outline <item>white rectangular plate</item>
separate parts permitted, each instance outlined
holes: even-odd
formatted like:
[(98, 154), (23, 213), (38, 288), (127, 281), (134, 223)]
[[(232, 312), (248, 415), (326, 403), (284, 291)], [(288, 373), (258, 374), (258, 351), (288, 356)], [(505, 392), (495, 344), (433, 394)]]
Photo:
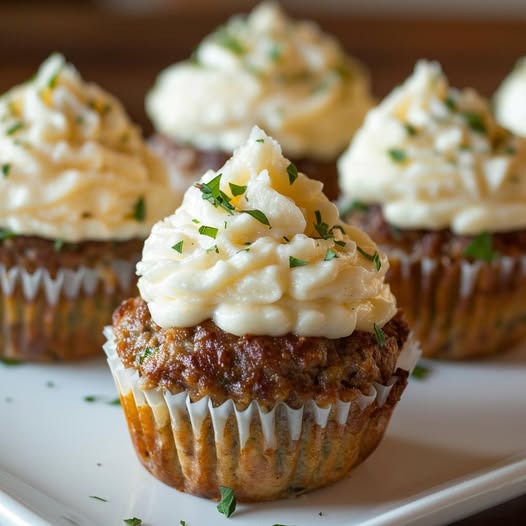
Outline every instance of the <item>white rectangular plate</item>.
[[(216, 511), (216, 503), (183, 494), (162, 484), (145, 471), (135, 457), (121, 408), (107, 403), (117, 397), (112, 378), (103, 359), (75, 365), (33, 365), (7, 366), (0, 363), (0, 525), (6, 526), (116, 526), (124, 524), (123, 519), (137, 517), (143, 519), (143, 526), (178, 526), (183, 519), (188, 526), (270, 526), (277, 524), (300, 526), (442, 524), (526, 492), (526, 347), (488, 360), (466, 363), (431, 363), (431, 375), (423, 381), (412, 380), (395, 412), (386, 436), (377, 451), (346, 480), (329, 487), (295, 499), (262, 504), (240, 505), (229, 520)], [(96, 402), (85, 402), (85, 396), (97, 396)]]

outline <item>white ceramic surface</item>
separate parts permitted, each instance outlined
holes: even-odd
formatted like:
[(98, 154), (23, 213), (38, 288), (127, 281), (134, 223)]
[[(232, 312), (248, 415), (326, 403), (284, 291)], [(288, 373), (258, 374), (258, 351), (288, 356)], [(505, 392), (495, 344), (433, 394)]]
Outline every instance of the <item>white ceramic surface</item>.
[[(526, 491), (526, 347), (489, 360), (455, 364), (431, 362), (432, 374), (423, 381), (412, 380), (396, 410), (387, 434), (377, 451), (346, 480), (327, 488), (295, 499), (255, 505), (239, 505), (235, 514), (228, 520), (217, 512), (215, 503), (180, 493), (160, 483), (145, 471), (136, 459), (120, 407), (107, 404), (117, 395), (104, 358), (79, 365), (26, 365), (10, 367), (0, 363), (0, 526), (124, 526), (123, 519), (137, 517), (143, 519), (143, 526), (178, 526), (183, 519), (187, 526), (271, 526), (275, 524), (302, 526), (378, 526), (416, 524), (443, 524)], [(84, 397), (93, 395), (102, 397), (91, 404)], [(104, 502), (89, 497), (96, 496), (108, 500)]]

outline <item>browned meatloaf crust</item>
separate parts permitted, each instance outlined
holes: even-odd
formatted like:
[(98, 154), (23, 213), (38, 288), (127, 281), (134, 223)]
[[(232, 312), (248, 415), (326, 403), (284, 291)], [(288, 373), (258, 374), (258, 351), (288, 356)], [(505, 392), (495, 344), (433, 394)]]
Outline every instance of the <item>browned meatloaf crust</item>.
[(357, 331), (348, 337), (336, 339), (297, 336), (292, 334), (276, 337), (247, 335), (240, 337), (224, 332), (209, 320), (190, 328), (161, 328), (153, 322), (146, 304), (141, 298), (126, 300), (115, 312), (113, 319), (118, 354), (124, 366), (138, 369), (147, 389), (161, 387), (173, 393), (187, 390), (194, 401), (208, 394), (217, 405), (231, 398), (239, 408), (246, 407), (253, 399), (269, 409), (280, 401), (296, 408), (313, 398), (320, 404), (335, 402), (339, 398), (346, 401), (355, 387), (367, 394), (372, 382), (385, 384), (392, 376), (399, 353), (408, 335), (408, 328), (400, 313), (383, 328), (386, 337), (384, 346), (380, 348), (373, 334)]
[[(388, 223), (384, 216), (380, 205), (365, 206), (345, 216), (344, 219), (364, 230), (374, 239), (376, 243), (381, 245), (387, 250), (398, 249), (419, 259), (426, 257), (435, 258), (445, 256), (455, 260), (466, 258), (464, 251), (468, 244), (472, 241), (474, 236), (460, 235), (454, 233), (448, 229), (434, 230), (416, 229), (400, 229)], [(519, 256), (526, 253), (526, 229), (520, 231), (493, 233), (492, 238), (493, 251), (505, 256)]]
[[(210, 169), (217, 171), (231, 156), (221, 151), (205, 150), (199, 150), (187, 145), (176, 142), (162, 134), (155, 134), (150, 140), (150, 144), (170, 163), (178, 168), (178, 172), (183, 175), (187, 173), (192, 174), (188, 179), (188, 185), (195, 181), (193, 177), (196, 173), (200, 176)], [(324, 183), (324, 192), (330, 200), (335, 200), (339, 193), (336, 161), (324, 161), (305, 158), (301, 159), (291, 159), (300, 171), (312, 179), (316, 179)]]

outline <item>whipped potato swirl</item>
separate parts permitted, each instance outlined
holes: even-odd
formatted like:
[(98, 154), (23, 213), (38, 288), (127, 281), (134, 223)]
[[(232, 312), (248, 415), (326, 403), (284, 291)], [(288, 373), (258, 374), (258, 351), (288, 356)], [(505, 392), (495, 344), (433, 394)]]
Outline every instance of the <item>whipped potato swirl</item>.
[(181, 142), (187, 142), (200, 149), (230, 152), (244, 142), (254, 124), (259, 125), (279, 141), (286, 154), (294, 158), (332, 159), (343, 151), (371, 104), (368, 77), (362, 66), (347, 55), (335, 39), (325, 34), (314, 23), (293, 21), (274, 3), (263, 3), (246, 17), (236, 16), (205, 39), (198, 47), (193, 59), (171, 66), (162, 72), (146, 100), (146, 109), (157, 130)]
[(59, 55), (53, 55), (41, 65), (35, 78), (8, 91), (0, 99), (0, 229), (23, 235), (33, 235), (70, 241), (120, 239), (147, 236), (153, 223), (172, 212), (180, 202), (180, 196), (172, 191), (165, 166), (143, 143), (139, 129), (132, 124), (119, 101), (94, 84), (85, 83), (76, 70)]
[(370, 111), (352, 143), (339, 161), (340, 183), (345, 197), (369, 203), (382, 203), (384, 215), (389, 223), (401, 228), (449, 229), (459, 234), (476, 234), (486, 231), (507, 231), (526, 227), (526, 143), (510, 135), (496, 124), (487, 102), (471, 90), (459, 91), (450, 87), (439, 65), (435, 63), (422, 61), (417, 64), (413, 75), (401, 86), (397, 88), (376, 108)]
[(500, 124), (514, 133), (520, 136), (526, 137), (526, 56), (518, 60), (512, 72), (506, 77), (497, 91), (494, 98), (496, 117)]
[(162, 327), (187, 327), (211, 318), (222, 330), (238, 335), (251, 334), (282, 335), (290, 332), (305, 336), (345, 337), (357, 329), (373, 332), (374, 324), (382, 327), (396, 312), (395, 300), (384, 280), (388, 265), (386, 257), (366, 234), (340, 221), (336, 207), (322, 194), (322, 184), (296, 172), (293, 165), (282, 156), (279, 144), (255, 127), (246, 144), (239, 148), (219, 172), (208, 171), (197, 185), (187, 190), (181, 206), (173, 215), (156, 224), (145, 243), (142, 260), (138, 265), (140, 294), (147, 301), (153, 320)]

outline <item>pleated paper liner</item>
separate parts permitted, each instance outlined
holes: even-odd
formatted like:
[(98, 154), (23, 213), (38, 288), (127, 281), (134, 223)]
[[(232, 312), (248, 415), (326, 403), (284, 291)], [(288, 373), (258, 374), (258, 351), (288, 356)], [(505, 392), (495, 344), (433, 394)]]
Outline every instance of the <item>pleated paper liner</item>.
[(493, 354), (507, 350), (526, 338), (526, 256), (515, 257), (503, 256), (492, 262), (425, 258), (416, 259), (400, 251), (390, 250), (389, 254), (390, 268), (387, 278), (410, 327), (415, 333), (420, 342), (424, 356), (449, 359), (465, 359)]
[(0, 263), (0, 358), (25, 361), (73, 360), (100, 353), (100, 348), (104, 340), (101, 331), (111, 318), (113, 310), (125, 298), (135, 294), (136, 282), (134, 274), (136, 258), (129, 261), (117, 260), (109, 264), (100, 264), (93, 268), (82, 266), (76, 269), (60, 268), (53, 277), (45, 267), (29, 273), (23, 266), (7, 267)]
[(193, 402), (185, 391), (175, 394), (160, 389), (142, 390), (140, 378), (134, 369), (126, 369), (117, 356), (111, 327), (106, 327), (105, 333), (108, 340), (104, 347), (121, 399), (133, 443), (140, 461), (157, 478), (179, 490), (210, 498), (219, 498), (219, 486), (232, 487), (239, 501), (256, 501), (276, 499), (299, 494), (328, 484), (344, 477), (373, 451), (381, 440), (393, 410), (407, 383), (407, 377), (421, 353), (413, 340), (407, 343), (397, 363), (396, 372), (386, 385), (374, 384), (369, 393), (363, 394), (357, 388), (352, 399), (320, 408), (313, 399), (297, 410), (281, 402), (268, 412), (255, 401), (240, 411), (231, 399), (216, 407), (209, 397)]

